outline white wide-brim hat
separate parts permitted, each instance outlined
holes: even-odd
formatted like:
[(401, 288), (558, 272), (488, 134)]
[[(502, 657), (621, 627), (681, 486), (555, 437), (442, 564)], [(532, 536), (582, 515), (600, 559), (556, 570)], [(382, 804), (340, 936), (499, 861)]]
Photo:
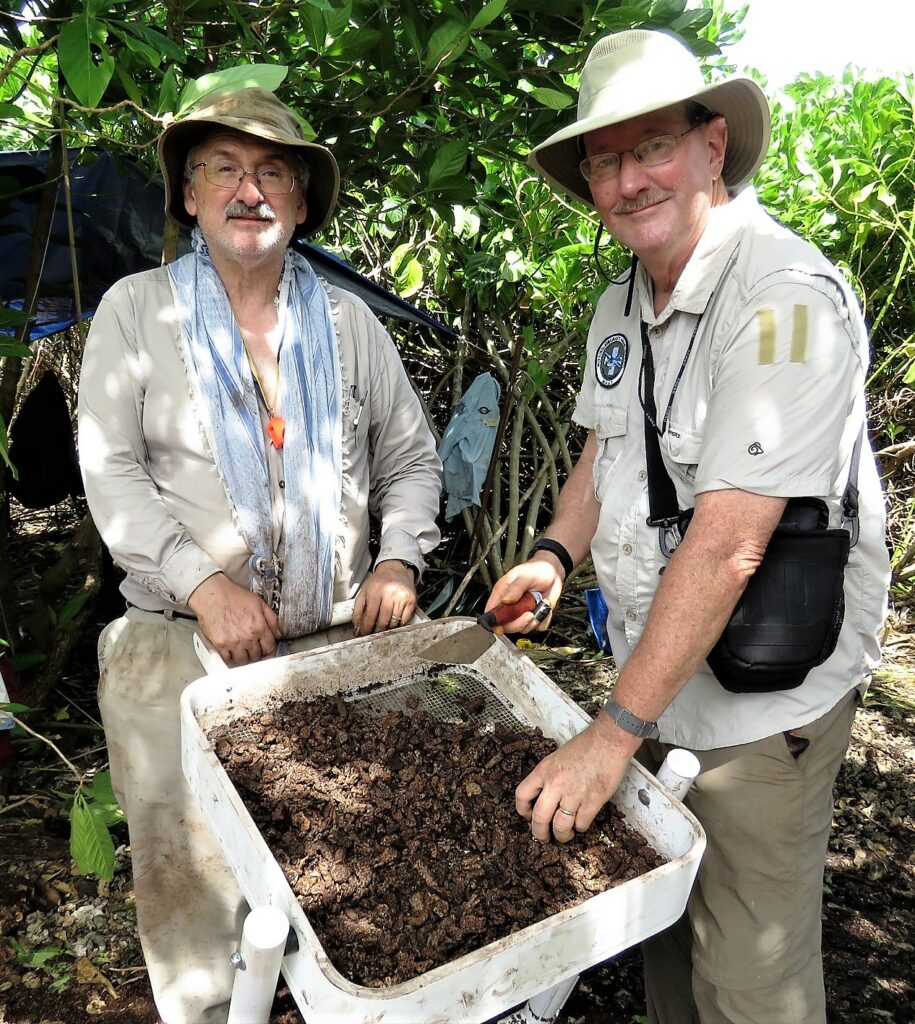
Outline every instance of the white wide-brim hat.
[(314, 235), (330, 221), (336, 204), (340, 180), (338, 165), (330, 150), (305, 138), (301, 122), (294, 112), (269, 91), (257, 86), (235, 90), (208, 94), (182, 118), (169, 124), (158, 138), (158, 156), (164, 179), (166, 213), (179, 223), (190, 226), (196, 222), (185, 210), (183, 191), (184, 174), (189, 150), (214, 127), (230, 129), (258, 140), (276, 143), (297, 153), (309, 164), (310, 174), (306, 197), (306, 219), (293, 231), (294, 237)]
[(762, 163), (770, 143), (771, 117), (768, 103), (760, 87), (750, 78), (734, 77), (712, 86), (706, 84), (698, 60), (682, 42), (666, 32), (635, 29), (609, 35), (599, 40), (590, 51), (581, 75), (577, 120), (534, 148), (529, 157), (529, 164), (559, 189), (594, 206), (590, 190), (578, 167), (583, 157), (580, 139), (584, 134), (692, 99), (725, 117), (729, 134), (722, 173), (725, 184), (733, 187), (749, 180)]

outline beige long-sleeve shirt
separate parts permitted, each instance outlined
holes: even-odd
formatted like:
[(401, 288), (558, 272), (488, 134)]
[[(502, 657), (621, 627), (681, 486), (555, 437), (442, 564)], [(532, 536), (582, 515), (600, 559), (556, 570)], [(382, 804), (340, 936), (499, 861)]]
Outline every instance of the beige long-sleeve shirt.
[[(179, 352), (179, 327), (165, 267), (120, 280), (103, 296), (90, 331), (83, 360), (79, 394), (79, 452), (86, 493), (93, 518), (115, 561), (128, 573), (120, 589), (129, 603), (148, 610), (185, 609), (190, 594), (203, 580), (220, 571), (241, 586), (249, 586), (248, 551), (232, 520), (229, 503), (191, 401), (186, 371)], [(327, 286), (340, 353), (343, 427), (342, 497), (335, 561), (334, 601), (351, 598), (370, 568), (370, 510), (380, 522), (379, 560), (404, 559), (422, 570), (425, 556), (441, 537), (435, 522), (439, 507), (441, 469), (433, 438), (391, 338), (365, 304), (351, 293)], [(282, 454), (268, 445), (275, 536), (281, 539), (284, 511)]]

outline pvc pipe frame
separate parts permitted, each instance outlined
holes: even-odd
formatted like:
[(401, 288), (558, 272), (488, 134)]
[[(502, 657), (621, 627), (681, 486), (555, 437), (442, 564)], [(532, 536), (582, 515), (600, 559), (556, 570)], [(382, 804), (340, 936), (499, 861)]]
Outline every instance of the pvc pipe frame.
[(289, 929), (289, 921), (278, 907), (264, 906), (253, 909), (245, 918), (239, 951), (232, 959), (236, 972), (229, 1009), (227, 1024), (268, 1024)]

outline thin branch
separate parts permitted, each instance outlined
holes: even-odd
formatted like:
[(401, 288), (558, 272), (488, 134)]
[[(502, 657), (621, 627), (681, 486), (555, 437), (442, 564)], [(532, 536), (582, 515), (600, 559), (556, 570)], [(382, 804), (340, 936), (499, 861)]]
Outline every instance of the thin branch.
[(34, 737), (49, 746), (69, 768), (73, 774), (78, 784), (82, 782), (83, 776), (81, 772), (76, 767), (51, 740), (32, 729), (25, 723), (15, 715), (10, 715), (15, 724)]

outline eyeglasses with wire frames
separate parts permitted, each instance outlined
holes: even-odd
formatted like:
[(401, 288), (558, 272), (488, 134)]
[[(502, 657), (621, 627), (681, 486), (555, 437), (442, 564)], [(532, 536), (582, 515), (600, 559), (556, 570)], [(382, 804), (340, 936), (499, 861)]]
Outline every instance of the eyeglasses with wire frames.
[(214, 162), (201, 161), (189, 166), (188, 170), (192, 173), (198, 168), (202, 166), (205, 179), (210, 183), (221, 188), (237, 190), (246, 176), (250, 175), (254, 177), (259, 191), (264, 195), (289, 195), (294, 189), (298, 178), (287, 168), (275, 163), (266, 163), (253, 170), (249, 170), (229, 161), (219, 160)]
[(679, 134), (667, 134), (648, 139), (631, 148), (617, 152), (600, 153), (584, 158), (578, 166), (582, 176), (588, 182), (600, 182), (613, 179), (620, 173), (622, 158), (626, 153), (631, 153), (640, 164), (650, 167), (657, 166), (670, 161), (673, 157), (680, 140), (706, 121), (691, 126)]

